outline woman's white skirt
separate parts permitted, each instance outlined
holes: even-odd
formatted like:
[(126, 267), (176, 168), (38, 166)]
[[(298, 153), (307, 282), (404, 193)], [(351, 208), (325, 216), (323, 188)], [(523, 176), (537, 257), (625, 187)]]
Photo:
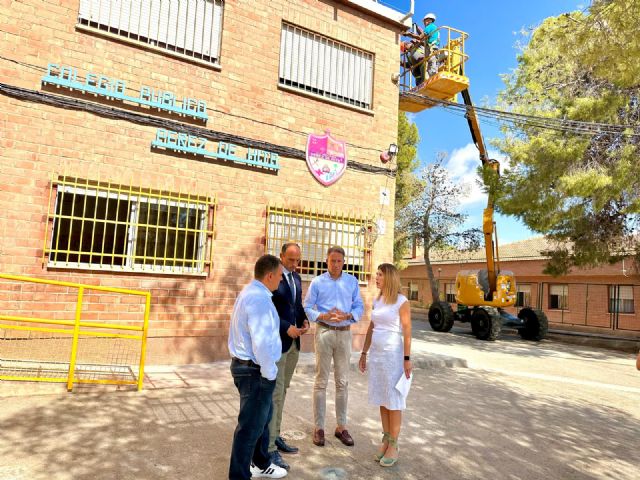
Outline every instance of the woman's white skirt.
[(369, 376), (368, 389), (368, 400), (370, 405), (383, 406), (390, 410), (404, 410), (406, 406), (406, 398), (394, 387), (404, 373), (404, 358), (403, 335), (399, 333), (381, 330), (373, 331), (372, 342), (369, 352), (368, 367)]

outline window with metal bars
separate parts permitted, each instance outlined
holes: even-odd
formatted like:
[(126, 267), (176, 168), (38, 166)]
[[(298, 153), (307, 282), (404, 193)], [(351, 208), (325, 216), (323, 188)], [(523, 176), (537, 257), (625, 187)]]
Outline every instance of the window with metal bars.
[(417, 301), (418, 299), (419, 287), (417, 283), (413, 282), (409, 282), (408, 289), (408, 299), (412, 301)]
[(224, 0), (80, 0), (78, 19), (78, 25), (116, 36), (123, 40), (144, 45), (213, 64), (219, 64)]
[(354, 106), (366, 109), (372, 109), (373, 65), (374, 55), (321, 35), (284, 22), (281, 33), (279, 80), (280, 85), (300, 90)]
[(443, 286), (445, 286), (444, 292), (445, 296), (444, 300), (449, 303), (456, 303), (456, 292), (455, 283), (447, 283)]
[(609, 313), (634, 313), (634, 294), (632, 285), (611, 285), (609, 288)]
[(549, 296), (549, 309), (566, 310), (568, 309), (568, 285), (550, 285)]
[(517, 284), (517, 293), (515, 307), (520, 307), (531, 306), (531, 285), (525, 284)]
[(48, 266), (59, 268), (78, 268), (155, 273), (204, 274), (210, 264), (213, 232), (215, 201), (209, 198), (185, 194), (160, 193), (153, 191), (62, 177), (58, 182), (52, 195), (54, 205), (48, 216), (53, 223), (45, 255), (48, 255)]
[(289, 242), (295, 242), (299, 244), (302, 251), (301, 260), (298, 270), (303, 279), (309, 280), (327, 271), (326, 258), (328, 248), (332, 246), (341, 246), (346, 252), (344, 271), (357, 277), (359, 281), (364, 282), (371, 276), (370, 260), (371, 256), (372, 234), (370, 227), (371, 223), (369, 219), (338, 215), (329, 215), (317, 212), (299, 211), (269, 206), (267, 212), (267, 234), (266, 247), (267, 253), (278, 255), (283, 244)]

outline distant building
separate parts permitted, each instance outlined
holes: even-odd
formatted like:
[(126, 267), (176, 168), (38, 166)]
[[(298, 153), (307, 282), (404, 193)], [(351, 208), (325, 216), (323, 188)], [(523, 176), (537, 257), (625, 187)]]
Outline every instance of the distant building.
[[(547, 315), (551, 328), (588, 332), (594, 332), (624, 336), (640, 337), (640, 314), (637, 309), (640, 301), (640, 275), (631, 269), (631, 260), (591, 269), (574, 269), (568, 275), (556, 278), (542, 273), (547, 259), (541, 253), (551, 247), (543, 237), (500, 245), (500, 269), (514, 271), (517, 284), (517, 304), (507, 310), (513, 313), (526, 306), (542, 309)], [(485, 265), (484, 248), (474, 252), (462, 253), (453, 251), (432, 253), (431, 261), (436, 279), (439, 283), (441, 299), (450, 302), (455, 307), (455, 282), (457, 271), (467, 269), (482, 269)], [(401, 272), (402, 285), (409, 299), (416, 303), (429, 305), (432, 301), (423, 258), (423, 252), (418, 248), (414, 248), (406, 269)]]

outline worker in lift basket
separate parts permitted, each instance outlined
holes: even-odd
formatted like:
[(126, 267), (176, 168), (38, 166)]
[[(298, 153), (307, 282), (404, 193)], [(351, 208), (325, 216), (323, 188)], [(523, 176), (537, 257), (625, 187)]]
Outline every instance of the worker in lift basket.
[(408, 63), (416, 66), (412, 68), (412, 73), (416, 80), (416, 85), (423, 83), (425, 79), (425, 64), (420, 62), (427, 58), (426, 72), (429, 78), (436, 74), (438, 69), (437, 64), (437, 55), (434, 54), (438, 50), (440, 37), (438, 28), (435, 24), (436, 18), (435, 14), (431, 13), (427, 13), (423, 18), (424, 29), (418, 27), (418, 33), (408, 32), (407, 35), (415, 40), (408, 45), (406, 43), (404, 47), (409, 50), (408, 57)]

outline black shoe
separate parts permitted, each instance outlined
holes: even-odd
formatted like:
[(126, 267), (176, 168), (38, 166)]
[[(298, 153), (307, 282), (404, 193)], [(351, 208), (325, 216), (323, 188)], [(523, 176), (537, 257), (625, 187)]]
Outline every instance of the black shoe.
[(282, 458), (280, 454), (277, 450), (274, 451), (269, 453), (271, 463), (272, 463), (288, 471), (290, 469), (290, 465), (285, 462)]
[(278, 450), (283, 453), (288, 454), (293, 454), (298, 453), (299, 449), (299, 448), (291, 446), (286, 443), (282, 437), (278, 436), (275, 441), (275, 444)]

